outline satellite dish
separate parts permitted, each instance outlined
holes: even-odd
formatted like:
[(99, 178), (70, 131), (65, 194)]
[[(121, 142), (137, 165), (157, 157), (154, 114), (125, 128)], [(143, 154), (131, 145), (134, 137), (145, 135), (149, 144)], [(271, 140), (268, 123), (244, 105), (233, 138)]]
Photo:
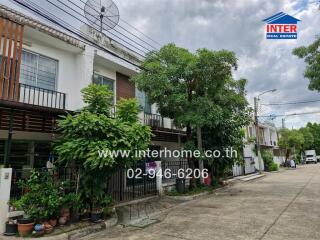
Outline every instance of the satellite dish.
[(88, 0), (85, 5), (84, 10), (85, 17), (88, 21), (89, 25), (95, 28), (99, 27), (100, 31), (101, 32), (107, 30), (113, 29), (118, 23), (120, 17), (118, 8), (115, 3), (111, 0)]

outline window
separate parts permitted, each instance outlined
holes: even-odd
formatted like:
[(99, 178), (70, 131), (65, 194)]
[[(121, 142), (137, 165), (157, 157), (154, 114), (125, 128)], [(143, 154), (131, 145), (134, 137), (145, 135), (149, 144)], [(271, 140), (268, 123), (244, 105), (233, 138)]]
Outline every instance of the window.
[(20, 73), (20, 82), (25, 84), (42, 88), (50, 90), (56, 90), (56, 85), (58, 69), (58, 61), (44, 56), (39, 54), (24, 50), (23, 49), (22, 54)]
[(114, 92), (114, 80), (111, 79), (101, 75), (95, 73), (93, 79), (93, 83), (100, 85), (104, 85), (108, 86), (111, 91)]
[(145, 113), (151, 113), (151, 106), (149, 102), (148, 98), (145, 93), (137, 89), (136, 92), (136, 97), (138, 100), (139, 104)]

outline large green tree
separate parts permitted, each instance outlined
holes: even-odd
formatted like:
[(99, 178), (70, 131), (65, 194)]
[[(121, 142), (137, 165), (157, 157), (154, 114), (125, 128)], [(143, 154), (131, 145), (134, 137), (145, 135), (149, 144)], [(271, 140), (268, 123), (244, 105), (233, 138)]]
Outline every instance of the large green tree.
[(293, 49), (293, 54), (299, 57), (299, 58), (303, 58), (307, 65), (305, 71), (304, 76), (310, 80), (309, 87), (310, 90), (315, 90), (320, 91), (320, 37), (318, 37), (313, 43), (308, 46), (304, 46), (297, 48)]
[[(242, 87), (245, 83), (245, 80), (237, 81), (232, 79), (232, 71), (237, 68), (237, 60), (234, 53), (226, 50), (216, 51), (211, 51), (207, 49), (200, 49), (193, 53), (183, 48), (178, 47), (173, 44), (168, 44), (159, 50), (149, 53), (143, 63), (141, 72), (133, 78), (139, 89), (145, 91), (151, 103), (157, 103), (159, 113), (163, 116), (174, 119), (176, 125), (187, 128), (187, 139), (188, 143), (193, 141), (193, 136), (197, 135), (197, 148), (202, 151), (202, 130), (216, 127), (223, 124), (223, 122), (231, 122), (228, 126), (232, 126), (232, 122), (236, 119), (235, 114), (242, 116), (243, 110), (247, 113), (247, 103), (245, 98), (238, 96), (245, 94)], [(189, 163), (190, 167), (194, 167), (194, 159), (190, 158)], [(227, 110), (230, 105), (234, 104), (232, 108)], [(220, 130), (227, 132), (221, 126)], [(234, 105), (240, 104), (238, 108)]]

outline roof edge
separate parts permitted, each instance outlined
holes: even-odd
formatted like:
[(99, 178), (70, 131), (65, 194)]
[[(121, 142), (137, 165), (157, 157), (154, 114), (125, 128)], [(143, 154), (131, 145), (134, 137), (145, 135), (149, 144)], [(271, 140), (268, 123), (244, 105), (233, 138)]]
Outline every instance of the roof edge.
[(39, 31), (58, 39), (76, 47), (83, 49), (85, 49), (85, 44), (81, 43), (82, 42), (78, 39), (63, 32), (58, 30), (53, 27), (43, 23), (28, 16), (20, 12), (6, 6), (2, 4), (0, 4), (0, 16), (8, 19), (22, 25), (28, 26)]

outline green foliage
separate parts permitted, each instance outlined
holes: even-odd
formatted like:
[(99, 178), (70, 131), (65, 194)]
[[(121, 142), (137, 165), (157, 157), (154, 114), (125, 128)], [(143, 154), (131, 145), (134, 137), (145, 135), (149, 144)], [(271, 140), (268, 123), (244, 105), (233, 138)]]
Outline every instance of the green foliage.
[[(189, 125), (194, 126), (202, 126), (219, 121), (222, 111), (222, 107), (214, 103), (215, 97), (221, 100), (224, 96), (219, 92), (225, 90), (236, 83), (232, 79), (232, 69), (237, 67), (237, 60), (234, 53), (225, 50), (219, 51), (212, 51), (205, 49), (199, 49), (194, 55), (186, 49), (177, 47), (173, 44), (168, 44), (159, 50), (149, 53), (142, 65), (143, 69), (139, 74), (133, 77), (133, 81), (137, 84), (139, 89), (146, 92), (151, 103), (157, 103), (159, 107), (159, 111), (163, 116), (171, 118), (175, 120), (176, 124), (185, 126)], [(244, 103), (247, 100), (243, 99)]]
[[(193, 54), (186, 49), (177, 47), (173, 44), (168, 44), (158, 51), (154, 51), (148, 54), (142, 65), (143, 70), (133, 78), (139, 89), (144, 91), (148, 96), (150, 103), (157, 103), (160, 114), (175, 120), (177, 126), (187, 127), (187, 132), (195, 133), (196, 128), (201, 127), (204, 148), (218, 150), (222, 150), (226, 147), (234, 146), (240, 150), (242, 146), (242, 128), (249, 122), (251, 110), (248, 105), (245, 95), (246, 79), (234, 80), (232, 77), (232, 70), (237, 69), (237, 59), (234, 53), (226, 50), (217, 51), (213, 51), (206, 49), (199, 49)], [(227, 167), (232, 166), (234, 159), (222, 158), (210, 162), (212, 169), (217, 175), (222, 173)], [(191, 134), (187, 134), (187, 141), (193, 141)]]
[(139, 159), (132, 153), (128, 157), (116, 156), (111, 154), (99, 155), (99, 151), (111, 152), (120, 150), (133, 152), (137, 149), (144, 150), (147, 148), (151, 138), (151, 128), (141, 124), (138, 120), (139, 107), (136, 99), (121, 99), (116, 106), (117, 111), (114, 117), (111, 116), (112, 92), (105, 86), (92, 84), (82, 90), (83, 95), (83, 99), (86, 105), (83, 109), (73, 115), (69, 114), (57, 122), (62, 136), (55, 144), (55, 150), (61, 165), (71, 165), (75, 164), (80, 167), (80, 183), (79, 194), (81, 203), (92, 208), (100, 208), (102, 203), (109, 197), (105, 194), (107, 180), (117, 166), (128, 166)]
[(106, 85), (102, 85), (90, 84), (89, 86), (81, 90), (82, 96), (83, 96), (83, 100), (86, 105), (84, 109), (85, 110), (92, 113), (97, 114), (103, 114), (109, 116), (110, 114), (110, 109), (112, 106), (112, 101), (113, 95), (112, 91), (110, 91)]
[(268, 166), (269, 171), (278, 171), (279, 168), (277, 164), (273, 162), (269, 165), (269, 168)]
[(59, 211), (61, 206), (61, 197), (60, 186), (57, 182), (53, 180), (53, 176), (48, 172), (40, 172), (33, 170), (29, 179), (25, 182), (20, 182), (20, 187), (28, 191), (20, 198), (11, 204), (16, 207), (16, 208), (22, 210), (32, 219), (39, 221), (49, 219), (49, 218), (58, 216)]
[(304, 47), (295, 48), (292, 53), (300, 58), (303, 58), (307, 65), (304, 74), (304, 76), (310, 80), (309, 87), (310, 90), (315, 90), (320, 91), (320, 53), (319, 49), (320, 45), (320, 38), (318, 37), (313, 43), (308, 46)]
[[(108, 154), (104, 157), (99, 156), (99, 150), (109, 151), (120, 150), (133, 151), (136, 149), (146, 150), (151, 137), (151, 132), (150, 128), (139, 123), (137, 115), (139, 108), (136, 99), (125, 100), (121, 100), (116, 107), (119, 111), (114, 119), (109, 116), (110, 111), (109, 106), (110, 106), (109, 99), (111, 92), (104, 86), (99, 86), (93, 84), (82, 90), (84, 97), (84, 101), (88, 104), (83, 110), (73, 115), (69, 114), (57, 122), (62, 135), (60, 139), (55, 144), (55, 150), (62, 164), (67, 164), (74, 162), (78, 165), (90, 170), (107, 168), (110, 169), (116, 166), (122, 165), (123, 166), (137, 160), (133, 154), (126, 158), (112, 156)], [(97, 96), (93, 95), (96, 91)]]
[(273, 153), (271, 151), (265, 150), (267, 151), (262, 151), (261, 155), (265, 165), (266, 170), (269, 171), (276, 171), (278, 170), (278, 166), (275, 162), (274, 164), (273, 157)]

